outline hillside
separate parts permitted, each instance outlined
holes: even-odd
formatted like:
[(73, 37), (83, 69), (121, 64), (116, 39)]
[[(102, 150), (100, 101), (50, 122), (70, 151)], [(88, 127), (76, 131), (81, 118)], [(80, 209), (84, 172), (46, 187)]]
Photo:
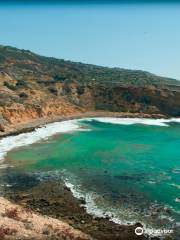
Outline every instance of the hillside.
[(0, 46), (0, 132), (6, 131), (10, 126), (15, 128), (16, 124), (32, 121), (31, 120), (45, 117), (64, 116), (90, 111), (94, 111), (99, 110), (117, 112), (130, 112), (154, 114), (163, 114), (169, 116), (180, 116), (180, 81), (157, 76), (148, 72), (129, 70), (117, 68), (110, 68), (97, 66), (89, 64), (77, 63), (38, 55), (26, 50), (21, 50), (7, 46)]
[(111, 83), (115, 83), (124, 85), (143, 86), (156, 85), (161, 86), (176, 85), (180, 85), (180, 81), (173, 79), (166, 78), (157, 76), (148, 72), (137, 70), (131, 70), (116, 68), (111, 68), (98, 66), (94, 65), (68, 61), (61, 59), (52, 58), (48, 57), (44, 57), (33, 53), (27, 50), (20, 50), (16, 48), (0, 46), (0, 67), (3, 71), (4, 67), (8, 72), (17, 77), (17, 81), (33, 74), (33, 78), (37, 78), (37, 83), (41, 83), (41, 81), (46, 80), (53, 82), (62, 82), (66, 80), (76, 80), (80, 83)]

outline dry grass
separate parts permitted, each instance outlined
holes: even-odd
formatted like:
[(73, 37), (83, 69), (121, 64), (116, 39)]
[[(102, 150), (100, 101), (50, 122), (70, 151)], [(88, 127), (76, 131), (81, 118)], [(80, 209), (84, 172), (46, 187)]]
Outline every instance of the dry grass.
[(78, 230), (75, 229), (66, 223), (59, 220), (37, 214), (36, 214), (30, 210), (17, 205), (13, 204), (4, 198), (0, 197), (0, 240), (9, 239), (13, 240), (14, 239), (28, 240), (32, 239), (55, 240), (90, 240), (91, 237)]
[(3, 215), (6, 217), (11, 218), (15, 220), (20, 220), (20, 217), (18, 215), (18, 210), (16, 207), (14, 208), (5, 209), (5, 213)]

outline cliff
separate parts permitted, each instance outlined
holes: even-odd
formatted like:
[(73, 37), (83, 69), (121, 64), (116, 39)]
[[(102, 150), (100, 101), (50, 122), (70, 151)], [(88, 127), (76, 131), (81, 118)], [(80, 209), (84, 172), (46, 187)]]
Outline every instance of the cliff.
[(0, 131), (5, 132), (19, 124), (42, 118), (48, 118), (69, 116), (89, 111), (100, 111), (123, 112), (153, 114), (159, 114), (176, 117), (180, 115), (180, 81), (172, 79), (160, 77), (147, 72), (129, 70), (117, 68), (110, 68), (68, 61), (40, 56), (29, 51), (5, 46), (0, 46)]

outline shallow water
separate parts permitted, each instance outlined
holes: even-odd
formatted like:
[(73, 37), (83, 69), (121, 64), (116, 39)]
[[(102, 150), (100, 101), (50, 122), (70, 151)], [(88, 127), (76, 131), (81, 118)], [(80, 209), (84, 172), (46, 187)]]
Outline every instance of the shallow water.
[[(177, 226), (180, 221), (180, 203), (177, 201), (180, 196), (180, 124), (166, 121), (160, 122), (153, 120), (149, 122), (146, 121), (139, 124), (139, 120), (131, 121), (105, 118), (80, 120), (77, 127), (75, 127), (67, 133), (66, 132), (52, 136), (33, 144), (26, 146), (22, 146), (7, 153), (6, 161), (12, 168), (1, 169), (2, 174), (10, 174), (35, 173), (42, 177), (47, 174), (60, 176), (66, 183), (77, 197), (85, 197), (87, 204), (87, 211), (102, 216), (109, 215), (113, 221), (128, 224), (134, 222), (142, 222), (149, 228), (165, 228), (171, 229)], [(79, 124), (83, 131), (79, 131)]]

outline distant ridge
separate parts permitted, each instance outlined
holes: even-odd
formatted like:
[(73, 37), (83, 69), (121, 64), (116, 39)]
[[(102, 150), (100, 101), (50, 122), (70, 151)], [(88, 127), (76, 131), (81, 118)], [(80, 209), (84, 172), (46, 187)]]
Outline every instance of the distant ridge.
[[(114, 68), (98, 66), (91, 64), (85, 64), (78, 62), (66, 61), (62, 59), (58, 59), (51, 57), (47, 57), (41, 56), (32, 52), (28, 50), (21, 50), (13, 47), (0, 45), (0, 68), (3, 68), (5, 61), (17, 61), (16, 70), (11, 64), (11, 70), (9, 67), (9, 70), (14, 72), (20, 68), (26, 69), (30, 68), (30, 64), (28, 65), (22, 62), (25, 61), (32, 61), (31, 69), (35, 70), (33, 74), (43, 74), (45, 69), (47, 74), (51, 75), (53, 78), (59, 71), (61, 74), (60, 78), (66, 78), (70, 80), (76, 80), (83, 83), (86, 82), (103, 82), (116, 83), (120, 83), (124, 85), (145, 86), (151, 85), (166, 86), (170, 85), (180, 86), (180, 81), (171, 78), (161, 77), (146, 71), (136, 70), (131, 70), (118, 68)], [(39, 63), (39, 67), (34, 67)]]

